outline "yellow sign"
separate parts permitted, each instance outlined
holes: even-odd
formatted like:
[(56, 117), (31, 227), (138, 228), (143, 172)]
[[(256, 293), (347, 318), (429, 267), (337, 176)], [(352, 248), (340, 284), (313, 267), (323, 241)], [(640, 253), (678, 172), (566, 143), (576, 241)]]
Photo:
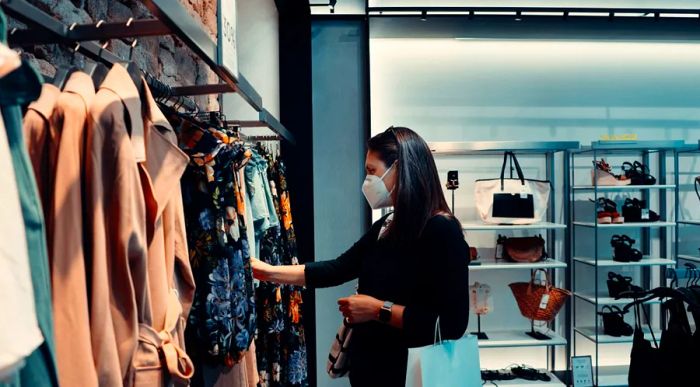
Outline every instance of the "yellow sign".
[(600, 138), (601, 141), (634, 141), (638, 140), (638, 138), (637, 134), (631, 133), (627, 134), (607, 135), (601, 135)]

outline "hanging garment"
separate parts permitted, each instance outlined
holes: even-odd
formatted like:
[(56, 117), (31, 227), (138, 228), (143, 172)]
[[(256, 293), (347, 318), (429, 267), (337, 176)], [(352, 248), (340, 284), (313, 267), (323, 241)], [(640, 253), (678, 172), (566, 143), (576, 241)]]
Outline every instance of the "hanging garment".
[(0, 277), (0, 308), (6, 316), (13, 316), (4, 320), (3, 328), (0, 332), (0, 381), (7, 379), (24, 365), (24, 358), (30, 355), (44, 340), (37, 321), (25, 232), (23, 225), (22, 211), (5, 127), (0, 114), (0, 184), (3, 188), (1, 194), (0, 216), (3, 220), (0, 224)]
[(58, 133), (50, 124), (50, 118), (57, 100), (61, 92), (57, 87), (48, 83), (44, 83), (39, 99), (30, 104), (24, 118), (23, 128), (26, 145), (32, 164), (43, 207), (47, 229), (47, 240), (52, 240), (51, 232), (48, 228), (51, 214), (51, 202), (55, 172), (55, 159), (59, 142)]
[(262, 239), (268, 229), (279, 225), (279, 222), (272, 197), (267, 173), (268, 165), (267, 161), (257, 152), (253, 152), (250, 161), (246, 164), (245, 171), (247, 188), (247, 192), (249, 196), (257, 240)]
[[(83, 233), (83, 167), (84, 145), (89, 107), (95, 97), (95, 90), (93, 82), (89, 75), (83, 72), (74, 72), (68, 79), (62, 92), (56, 101), (50, 120), (50, 127), (60, 134), (55, 162), (52, 168), (55, 173), (47, 220), (47, 229), (52, 230), (49, 241), (50, 261), (53, 297), (52, 297), (56, 335), (56, 353), (60, 386), (68, 387), (97, 386), (97, 374), (95, 370), (91, 344), (90, 327)], [(41, 128), (37, 125), (30, 130), (37, 133)]]
[(146, 205), (148, 248), (148, 279), (152, 319), (151, 326), (143, 322), (139, 325), (139, 342), (133, 362), (134, 372), (133, 386), (154, 386), (187, 385), (194, 372), (192, 361), (185, 352), (184, 332), (186, 318), (191, 306), (195, 287), (189, 262), (180, 185), (180, 180), (189, 160), (188, 156), (178, 148), (175, 132), (156, 104), (149, 89), (145, 88), (145, 103), (144, 126), (146, 150), (146, 161), (139, 164)]
[[(207, 154), (192, 152), (196, 144), (183, 139), (183, 126), (181, 126), (181, 142), (190, 144), (184, 148), (190, 155), (191, 161), (182, 180), (182, 187), (191, 264), (197, 288), (189, 318), (186, 333), (188, 351), (192, 356), (209, 364), (231, 367), (242, 358), (252, 342), (256, 321), (252, 271), (241, 209), (234, 166), (244, 150), (240, 147), (223, 142)], [(222, 141), (228, 141), (226, 136), (221, 136)]]
[(86, 177), (87, 234), (90, 241), (87, 253), (90, 268), (90, 316), (93, 354), (100, 386), (122, 386), (132, 380), (132, 361), (139, 338), (138, 323), (151, 325), (146, 246), (147, 237), (146, 224), (146, 212), (138, 163), (145, 161), (144, 131), (139, 93), (123, 65), (115, 64), (107, 75), (96, 95), (90, 110), (91, 122), (88, 129), (85, 171)]
[[(308, 386), (306, 347), (301, 312), (302, 297), (300, 287), (281, 285), (261, 281), (256, 292), (259, 321), (256, 344), (261, 386)], [(266, 160), (256, 152), (257, 167), (270, 164), (270, 168), (265, 168), (266, 177), (264, 190), (256, 191), (269, 193), (272, 210), (282, 222), (266, 230), (260, 242), (260, 260), (272, 265), (298, 264), (296, 249), (296, 239), (292, 223), (291, 210), (283, 165), (270, 159)], [(264, 160), (264, 164), (260, 163), (260, 159)]]
[[(40, 200), (31, 164), (26, 151), (22, 131), (22, 118), (20, 106), (38, 99), (41, 89), (41, 75), (28, 63), (24, 61), (20, 67), (0, 79), (0, 108), (7, 136), (17, 192), (19, 193), (23, 222), (11, 226), (25, 229), (25, 240), (15, 240), (11, 243), (26, 243), (31, 275), (34, 307), (39, 328), (45, 340), (24, 359), (25, 365), (9, 379), (9, 386), (58, 386), (56, 370), (53, 323), (51, 305), (51, 297), (44, 222)], [(33, 333), (24, 332), (25, 349), (36, 345), (38, 338), (34, 327), (30, 323), (23, 329)], [(0, 43), (6, 42), (5, 30), (6, 24), (4, 14), (0, 11)], [(18, 339), (22, 336), (20, 332), (6, 331)], [(2, 298), (10, 297), (4, 293)], [(8, 253), (14, 249), (7, 248)]]

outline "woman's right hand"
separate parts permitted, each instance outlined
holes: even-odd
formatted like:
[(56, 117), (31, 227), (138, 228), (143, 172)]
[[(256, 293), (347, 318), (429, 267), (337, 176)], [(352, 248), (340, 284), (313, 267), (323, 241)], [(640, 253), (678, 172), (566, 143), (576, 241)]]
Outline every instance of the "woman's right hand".
[(273, 266), (257, 259), (250, 257), (254, 278), (263, 281), (270, 281), (270, 277), (273, 269)]

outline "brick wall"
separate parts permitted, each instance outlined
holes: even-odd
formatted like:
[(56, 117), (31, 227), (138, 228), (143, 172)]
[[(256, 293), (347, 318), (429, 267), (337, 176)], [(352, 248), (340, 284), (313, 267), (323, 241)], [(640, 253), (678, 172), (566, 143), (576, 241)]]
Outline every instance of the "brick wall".
[[(172, 86), (214, 83), (218, 81), (217, 76), (202, 62), (178, 39), (170, 36), (140, 38), (133, 54), (133, 60), (138, 63), (140, 68), (155, 76), (163, 82)], [(97, 23), (100, 19), (111, 22), (126, 21), (131, 17), (137, 19), (152, 18), (151, 14), (140, 0), (28, 0), (35, 5), (68, 25), (75, 23), (82, 24)], [(24, 57), (34, 62), (44, 75), (51, 77), (55, 74), (56, 66), (70, 64), (73, 59), (73, 54), (71, 48), (54, 44), (35, 47), (24, 52)], [(216, 10), (217, 4), (216, 0), (180, 0), (194, 17), (201, 22), (212, 37), (216, 39), (217, 19)], [(122, 40), (111, 40), (106, 48), (126, 60), (129, 56), (130, 47)], [(195, 99), (202, 109), (218, 110), (217, 96), (203, 96)], [(85, 59), (79, 53), (75, 58), (75, 63), (79, 66), (84, 64)], [(23, 27), (18, 23), (10, 19), (10, 27)]]

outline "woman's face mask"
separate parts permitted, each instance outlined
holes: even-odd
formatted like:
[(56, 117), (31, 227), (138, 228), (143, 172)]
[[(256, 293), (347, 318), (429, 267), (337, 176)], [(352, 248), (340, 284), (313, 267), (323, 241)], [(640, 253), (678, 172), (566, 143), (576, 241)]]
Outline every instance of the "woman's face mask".
[(393, 206), (391, 195), (394, 189), (388, 190), (383, 180), (392, 169), (394, 167), (395, 163), (385, 171), (385, 173), (380, 177), (373, 175), (367, 175), (365, 180), (362, 186), (362, 190), (368, 203), (372, 209), (379, 209)]

